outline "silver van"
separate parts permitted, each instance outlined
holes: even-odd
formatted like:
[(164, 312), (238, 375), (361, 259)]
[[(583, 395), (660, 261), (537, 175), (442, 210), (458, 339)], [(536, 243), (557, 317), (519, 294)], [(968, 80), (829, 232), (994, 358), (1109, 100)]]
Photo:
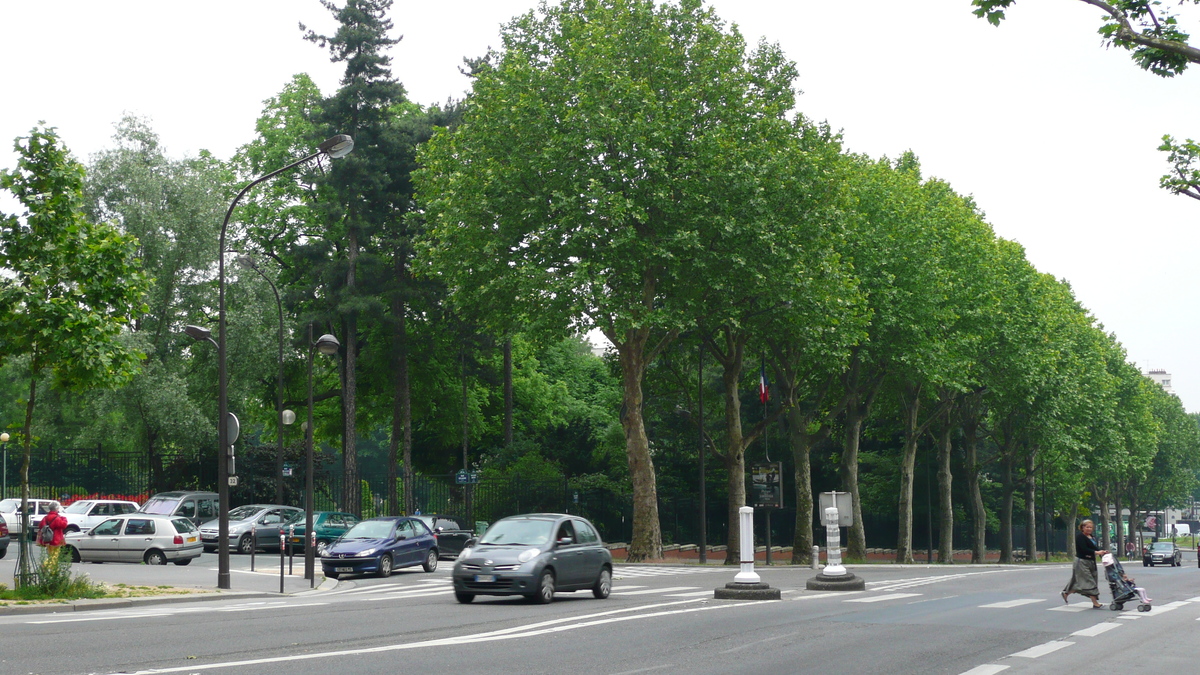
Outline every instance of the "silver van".
[(186, 518), (198, 526), (202, 523), (212, 519), (217, 518), (219, 509), (219, 495), (213, 492), (191, 491), (174, 491), (155, 494), (140, 507), (139, 512), (158, 515), (177, 516)]

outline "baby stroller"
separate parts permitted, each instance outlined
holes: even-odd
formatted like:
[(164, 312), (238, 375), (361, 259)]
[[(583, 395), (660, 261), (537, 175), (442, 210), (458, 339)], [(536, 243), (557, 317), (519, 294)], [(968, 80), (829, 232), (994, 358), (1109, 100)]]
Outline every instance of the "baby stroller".
[(1123, 610), (1125, 603), (1132, 601), (1136, 598), (1140, 601), (1137, 606), (1138, 612), (1148, 612), (1151, 608), (1151, 600), (1147, 595), (1145, 589), (1134, 585), (1133, 580), (1125, 575), (1122, 564), (1110, 553), (1104, 553), (1101, 559), (1113, 598), (1109, 608), (1114, 611)]

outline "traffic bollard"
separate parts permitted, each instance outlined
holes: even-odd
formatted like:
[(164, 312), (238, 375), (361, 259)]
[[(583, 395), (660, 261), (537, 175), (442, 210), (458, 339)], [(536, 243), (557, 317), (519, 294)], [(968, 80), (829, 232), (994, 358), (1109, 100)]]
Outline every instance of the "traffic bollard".
[(753, 542), (753, 508), (749, 506), (741, 506), (739, 510), (740, 570), (734, 579), (734, 583), (748, 583), (757, 584), (762, 580), (754, 570), (754, 560), (755, 552)]
[(257, 546), (256, 528), (253, 524), (250, 532), (252, 541), (250, 556), (251, 554), (251, 572), (255, 571), (255, 553)]
[(292, 576), (293, 572), (294, 556), (293, 549), (294, 529), (294, 525), (290, 525), (289, 530), (287, 543), (288, 551), (288, 574)]
[[(315, 559), (316, 551), (316, 541), (315, 526), (313, 531), (308, 533), (309, 540), (307, 545), (311, 548), (306, 550), (306, 567), (307, 565), (307, 555), (313, 555)], [(314, 569), (309, 579), (310, 581), (310, 588), (315, 588), (315, 569)], [(313, 554), (308, 553), (309, 550), (313, 551)], [(308, 572), (306, 568), (306, 575)], [(315, 562), (313, 567), (315, 568)]]
[(285, 535), (281, 527), (279, 535), (280, 565), (280, 594), (284, 593), (285, 574), (284, 573), (285, 569), (284, 565), (285, 561)]
[(812, 548), (811, 569), (815, 570), (819, 569), (819, 565), (820, 547), (815, 545)]

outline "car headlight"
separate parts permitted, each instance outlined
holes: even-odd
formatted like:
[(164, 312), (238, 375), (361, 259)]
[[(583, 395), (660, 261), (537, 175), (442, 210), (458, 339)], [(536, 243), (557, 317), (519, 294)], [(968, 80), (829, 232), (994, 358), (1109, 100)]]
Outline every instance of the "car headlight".
[(364, 557), (372, 555), (376, 550), (375, 548), (371, 548), (362, 551), (356, 554), (359, 557)]
[(459, 554), (459, 558), (462, 559), (470, 555), (472, 549), (464, 547)]
[(537, 557), (541, 553), (540, 549), (534, 548), (529, 548), (518, 555), (518, 562), (525, 563)]

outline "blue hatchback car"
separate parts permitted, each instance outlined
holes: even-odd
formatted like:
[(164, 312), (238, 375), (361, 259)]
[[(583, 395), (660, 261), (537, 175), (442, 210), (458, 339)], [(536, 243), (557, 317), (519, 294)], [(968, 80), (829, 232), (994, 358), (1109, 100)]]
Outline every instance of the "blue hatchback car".
[(345, 574), (375, 574), (381, 577), (388, 577), (394, 569), (421, 564), (426, 572), (434, 572), (437, 567), (439, 554), (435, 535), (418, 519), (406, 517), (380, 517), (360, 521), (329, 546), (321, 557), (322, 571), (326, 577), (336, 579)]

